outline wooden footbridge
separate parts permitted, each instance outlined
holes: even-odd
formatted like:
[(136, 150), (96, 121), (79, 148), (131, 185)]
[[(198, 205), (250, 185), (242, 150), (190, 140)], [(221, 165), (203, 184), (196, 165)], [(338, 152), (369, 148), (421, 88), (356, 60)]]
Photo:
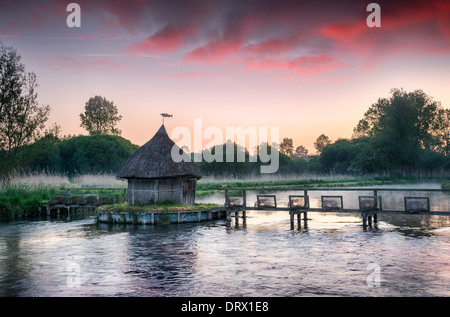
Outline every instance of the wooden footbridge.
[[(290, 219), (291, 230), (295, 228), (295, 218), (297, 218), (297, 226), (300, 230), (302, 217), (306, 229), (308, 212), (323, 212), (356, 213), (361, 214), (363, 229), (378, 223), (378, 214), (404, 214), (450, 216), (450, 190), (441, 189), (401, 188), (369, 188), (365, 187), (357, 188), (342, 187), (286, 188), (235, 188), (219, 187), (225, 194), (225, 204), (215, 211), (215, 217), (209, 216), (205, 219), (220, 219), (225, 216), (229, 222), (234, 215), (236, 225), (240, 214), (246, 223), (246, 210), (275, 210), (288, 211)], [(58, 216), (61, 210), (73, 210), (89, 208), (94, 209), (103, 204), (111, 204), (120, 201), (127, 201), (127, 188), (70, 188), (62, 190), (63, 192), (43, 206), (49, 216), (54, 211)], [(99, 190), (111, 192), (108, 194), (90, 194), (86, 192)]]
[[(450, 216), (449, 204), (450, 198), (450, 190), (438, 189), (362, 188), (338, 188), (334, 187), (326, 188), (230, 188), (223, 187), (219, 189), (225, 191), (225, 206), (227, 210), (227, 219), (230, 221), (233, 213), (237, 222), (240, 211), (245, 222), (246, 210), (283, 210), (289, 212), (291, 229), (294, 229), (296, 215), (298, 229), (301, 229), (301, 221), (302, 213), (305, 226), (307, 226), (307, 212), (324, 212), (357, 213), (361, 214), (363, 229), (370, 227), (378, 222), (377, 214), (406, 214)], [(253, 205), (249, 204), (248, 197), (248, 191), (277, 193), (275, 194), (257, 194)], [(282, 192), (297, 193), (284, 198), (283, 204), (277, 199), (277, 195), (284, 193)], [(314, 192), (316, 206), (310, 206), (310, 196)], [(396, 202), (394, 208), (390, 198), (395, 194)], [(330, 192), (336, 192), (342, 195), (326, 194)], [(342, 193), (352, 193), (344, 196)], [(382, 204), (388, 199), (388, 204)]]

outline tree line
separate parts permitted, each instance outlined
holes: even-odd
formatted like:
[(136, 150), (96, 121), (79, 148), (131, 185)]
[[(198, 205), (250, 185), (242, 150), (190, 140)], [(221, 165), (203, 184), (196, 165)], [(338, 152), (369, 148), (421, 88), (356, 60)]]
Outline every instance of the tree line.
[[(316, 153), (311, 155), (303, 145), (294, 146), (292, 138), (284, 138), (280, 143), (268, 148), (279, 153), (279, 174), (302, 174), (306, 173), (367, 175), (382, 174), (407, 174), (446, 175), (450, 170), (450, 109), (443, 108), (440, 102), (436, 101), (421, 90), (407, 92), (402, 89), (393, 88), (388, 98), (381, 98), (372, 104), (355, 127), (351, 138), (342, 138), (332, 141), (323, 133), (314, 142)], [(46, 127), (50, 111), (49, 105), (39, 105), (37, 101), (37, 78), (33, 72), (26, 72), (19, 55), (13, 47), (6, 47), (2, 45), (0, 49), (0, 178), (6, 179), (14, 170), (45, 171), (64, 174), (89, 173), (114, 173), (138, 147), (120, 136), (121, 132), (117, 127), (122, 117), (114, 103), (101, 96), (94, 96), (86, 102), (84, 112), (80, 114), (80, 124), (90, 136), (61, 136), (61, 127), (57, 124)], [(240, 177), (259, 173), (261, 164), (256, 148), (253, 153), (237, 144), (227, 148), (226, 143), (203, 150), (213, 154), (220, 146), (224, 157), (223, 162), (214, 161), (210, 163), (204, 161), (196, 163), (204, 175), (216, 175)], [(232, 163), (225, 159), (229, 148), (233, 149), (236, 158), (243, 154), (246, 159), (242, 162), (236, 159)], [(250, 160), (252, 155), (257, 157)]]
[(50, 105), (39, 105), (37, 98), (37, 76), (32, 72), (27, 72), (16, 49), (4, 46), (0, 41), (0, 180), (6, 180), (14, 171), (27, 170), (43, 170), (71, 174), (75, 173), (110, 172), (117, 170), (122, 162), (128, 158), (138, 147), (130, 142), (120, 137), (121, 131), (117, 128), (117, 124), (122, 118), (113, 102), (101, 96), (94, 96), (86, 102), (84, 112), (80, 114), (81, 127), (85, 128), (90, 136), (61, 136), (61, 127), (57, 124), (53, 124), (50, 128), (46, 127), (50, 112)]

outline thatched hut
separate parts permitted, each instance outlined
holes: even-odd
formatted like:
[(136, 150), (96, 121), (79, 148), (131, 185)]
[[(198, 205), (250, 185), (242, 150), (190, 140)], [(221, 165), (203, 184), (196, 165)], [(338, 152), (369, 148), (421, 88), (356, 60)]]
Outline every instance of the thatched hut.
[[(189, 156), (180, 149), (169, 137), (163, 124), (153, 138), (135, 152), (120, 169), (117, 174), (118, 179), (128, 179), (128, 202), (132, 205), (141, 205), (153, 201), (159, 201), (170, 200), (189, 205), (193, 205), (195, 201), (196, 181), (202, 177), (202, 175), (198, 167), (191, 161)], [(180, 162), (173, 161), (171, 153), (173, 148), (183, 154), (183, 160)]]

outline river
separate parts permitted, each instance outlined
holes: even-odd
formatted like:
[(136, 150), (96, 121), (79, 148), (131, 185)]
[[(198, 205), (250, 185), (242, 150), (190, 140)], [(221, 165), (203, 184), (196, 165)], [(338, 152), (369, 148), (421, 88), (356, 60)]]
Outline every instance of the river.
[[(248, 211), (245, 225), (241, 222), (228, 224), (223, 220), (195, 223), (149, 226), (115, 225), (98, 224), (93, 215), (80, 215), (69, 220), (64, 217), (60, 218), (12, 221), (0, 224), (0, 296), (162, 296), (166, 297), (181, 296), (360, 296), (450, 296), (450, 216), (378, 215), (378, 226), (363, 231), (360, 215), (355, 214), (309, 212), (307, 228), (291, 230), (288, 211)], [(204, 197), (201, 201), (212, 201), (223, 197)]]

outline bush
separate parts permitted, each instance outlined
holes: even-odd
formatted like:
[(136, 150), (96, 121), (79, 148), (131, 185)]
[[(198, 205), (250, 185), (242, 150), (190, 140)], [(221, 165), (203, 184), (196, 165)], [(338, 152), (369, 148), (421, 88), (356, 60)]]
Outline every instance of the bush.
[(79, 136), (64, 140), (55, 145), (53, 149), (45, 156), (34, 162), (31, 167), (37, 170), (39, 169), (57, 173), (63, 173), (72, 176), (78, 173), (83, 174), (115, 173), (122, 165), (139, 147), (133, 144), (129, 141), (119, 136), (107, 135), (95, 135), (91, 136)]

